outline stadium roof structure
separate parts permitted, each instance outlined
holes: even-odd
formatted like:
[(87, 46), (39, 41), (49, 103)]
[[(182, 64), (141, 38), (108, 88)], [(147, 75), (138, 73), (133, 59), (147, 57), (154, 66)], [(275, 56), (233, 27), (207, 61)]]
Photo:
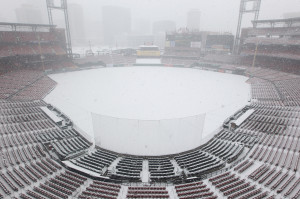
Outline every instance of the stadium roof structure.
[(56, 25), (42, 24), (38, 24), (22, 23), (14, 23), (4, 22), (0, 22), (0, 27), (11, 27), (14, 31), (15, 29), (16, 31), (17, 27), (24, 28), (30, 28), (34, 29), (41, 28), (56, 28)]
[(250, 37), (245, 39), (244, 44), (256, 44), (258, 43), (264, 45), (280, 45), (299, 46), (300, 44), (300, 40), (284, 38), (272, 38), (254, 37)]
[(300, 17), (296, 17), (296, 18), (278, 19), (262, 20), (253, 20), (252, 22), (254, 27), (255, 27), (260, 24), (269, 24), (273, 27), (276, 24), (287, 24), (288, 26), (289, 27), (293, 25), (295, 23), (300, 23)]

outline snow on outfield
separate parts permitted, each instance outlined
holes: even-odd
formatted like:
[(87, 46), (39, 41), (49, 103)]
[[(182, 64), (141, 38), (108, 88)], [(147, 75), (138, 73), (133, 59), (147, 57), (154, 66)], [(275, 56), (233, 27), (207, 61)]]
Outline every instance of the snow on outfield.
[(146, 59), (138, 58), (140, 59), (136, 59), (136, 64), (161, 64), (161, 59)]
[[(47, 96), (45, 100), (59, 108), (71, 118), (79, 127), (93, 137), (93, 132), (91, 112), (101, 115), (119, 118), (146, 120), (160, 120), (187, 117), (206, 113), (203, 137), (207, 136), (223, 123), (225, 119), (247, 103), (250, 89), (248, 84), (245, 83), (246, 77), (200, 70), (196, 69), (161, 67), (120, 67), (116, 68), (106, 68), (51, 75), (50, 77), (59, 83), (53, 92)], [(176, 149), (180, 151), (180, 147)]]

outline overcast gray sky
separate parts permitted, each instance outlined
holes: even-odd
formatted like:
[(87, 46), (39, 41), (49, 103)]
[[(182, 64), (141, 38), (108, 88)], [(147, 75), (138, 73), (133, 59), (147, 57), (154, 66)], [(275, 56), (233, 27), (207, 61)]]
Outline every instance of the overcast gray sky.
[[(140, 19), (150, 20), (152, 22), (158, 20), (172, 20), (176, 22), (178, 28), (186, 26), (186, 17), (188, 10), (196, 8), (202, 12), (201, 21), (201, 30), (220, 31), (222, 32), (227, 31), (235, 33), (237, 23), (240, 0), (69, 0), (68, 3), (76, 3), (82, 5), (84, 12), (84, 21), (101, 21), (101, 7), (104, 5), (118, 5), (131, 8), (133, 24)], [(289, 12), (300, 12), (300, 0), (262, 0), (260, 19), (282, 18), (283, 14)], [(39, 6), (45, 14), (45, 23), (47, 23), (46, 0), (0, 0), (1, 4), (0, 21), (12, 22), (16, 22), (15, 12), (14, 11), (20, 4), (27, 3), (39, 5)], [(252, 15), (247, 15), (245, 19), (252, 17)], [(243, 24), (248, 26), (249, 24)]]

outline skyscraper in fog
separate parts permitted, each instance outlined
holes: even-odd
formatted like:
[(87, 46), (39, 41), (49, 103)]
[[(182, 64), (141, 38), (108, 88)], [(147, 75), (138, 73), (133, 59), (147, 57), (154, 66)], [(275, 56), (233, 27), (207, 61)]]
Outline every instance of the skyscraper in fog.
[(201, 12), (199, 10), (195, 9), (191, 10), (190, 10), (187, 15), (187, 28), (191, 31), (199, 31), (200, 29), (200, 24)]
[(43, 18), (42, 11), (37, 7), (33, 5), (29, 4), (22, 4), (19, 8), (15, 9), (15, 12), (17, 20), (20, 23), (26, 23), (41, 24), (45, 23)]
[(70, 27), (71, 36), (73, 44), (77, 45), (84, 44), (85, 44), (85, 34), (84, 17), (83, 10), (81, 6), (82, 5), (74, 4), (68, 4), (68, 11)]
[(104, 43), (110, 45), (115, 45), (115, 38), (122, 35), (127, 34), (131, 32), (131, 13), (130, 9), (122, 7), (116, 6), (104, 6), (102, 7), (103, 23), (103, 29)]

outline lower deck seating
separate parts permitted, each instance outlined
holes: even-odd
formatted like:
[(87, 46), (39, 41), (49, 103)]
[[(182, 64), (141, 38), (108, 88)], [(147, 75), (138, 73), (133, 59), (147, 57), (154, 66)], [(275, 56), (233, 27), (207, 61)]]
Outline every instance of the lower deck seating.
[[(214, 177), (208, 180), (214, 186), (222, 193), (224, 197), (233, 198), (246, 198), (256, 196), (262, 194), (262, 190), (261, 188), (257, 188), (257, 186), (248, 182), (244, 179), (242, 179), (234, 173), (228, 172), (215, 177)], [(269, 194), (265, 192), (262, 196), (265, 196)]]
[(127, 197), (128, 199), (141, 198), (169, 198), (169, 194), (165, 187), (148, 187), (146, 186), (142, 187), (138, 187), (130, 186), (132, 187), (128, 187)]
[(81, 136), (75, 136), (73, 137), (60, 140), (56, 140), (52, 141), (51, 145), (53, 146), (55, 150), (62, 159), (64, 159), (71, 155), (75, 154), (87, 149), (91, 146), (91, 143), (90, 143)]
[(118, 197), (121, 187), (122, 186), (114, 184), (98, 181), (93, 181), (93, 183), (89, 185), (90, 186), (86, 188), (85, 191), (82, 192), (79, 197), (80, 199), (91, 198), (99, 198), (114, 199), (118, 198)]
[(122, 158), (118, 163), (116, 167), (116, 173), (111, 175), (112, 178), (119, 179), (129, 180), (133, 181), (137, 181), (137, 182), (141, 181), (141, 174), (143, 163), (143, 158), (139, 157), (134, 157), (129, 156)]
[[(230, 198), (273, 198), (277, 197), (299, 198), (300, 140), (299, 78), (290, 76), (294, 79), (284, 79), (286, 74), (278, 74), (273, 71), (253, 71), (257, 79), (248, 81), (252, 84), (252, 98), (257, 101), (248, 106), (256, 111), (235, 130), (223, 129), (209, 142), (199, 148), (185, 153), (173, 155), (169, 157), (141, 157), (117, 154), (100, 149), (84, 154), (91, 145), (72, 128), (64, 129), (52, 121), (41, 111), (40, 106), (47, 106), (45, 102), (31, 99), (42, 98), (43, 94), (49, 91), (56, 84), (41, 73), (34, 71), (15, 71), (10, 73), (2, 74), (0, 80), (0, 133), (0, 198), (44, 198), (49, 199), (78, 197), (83, 198), (118, 198), (127, 196), (129, 198), (170, 198), (172, 194), (176, 194), (180, 198), (215, 198), (219, 196)], [(121, 185), (99, 181), (81, 175), (70, 171), (62, 166), (60, 160), (56, 161), (57, 155), (64, 158), (74, 154), (71, 161), (79, 166), (91, 170), (96, 169), (100, 175), (103, 168), (113, 167), (101, 178), (108, 181), (116, 179), (133, 184)], [(156, 182), (167, 182), (178, 175), (185, 181), (189, 178), (193, 180), (203, 178), (202, 181), (182, 184), (176, 186), (163, 184), (160, 188)], [(145, 186), (141, 183), (141, 173), (144, 168), (148, 168), (150, 180), (155, 185)], [(239, 158), (240, 154), (247, 154), (246, 159), (230, 169), (233, 161)], [(207, 176), (213, 175), (226, 165), (226, 172), (206, 180)], [(177, 193), (170, 193), (174, 187)], [(48, 151), (53, 145), (54, 151)], [(143, 167), (147, 160), (148, 167)], [(8, 98), (15, 101), (4, 101)], [(26, 99), (30, 101), (16, 101)]]
[(99, 149), (90, 154), (86, 154), (86, 155), (77, 159), (73, 159), (71, 162), (76, 165), (81, 167), (92, 171), (95, 172), (103, 174), (102, 170), (104, 167), (108, 168), (111, 164), (118, 156), (115, 154), (105, 151), (101, 149)]
[(191, 152), (177, 156), (174, 158), (177, 162), (181, 168), (189, 170), (188, 174), (191, 175), (196, 175), (206, 174), (224, 167), (224, 162), (218, 158), (213, 156), (208, 153), (204, 152), (200, 150), (201, 151), (197, 150)]
[(178, 198), (183, 199), (202, 198), (206, 198), (215, 199), (217, 198), (207, 185), (201, 181), (197, 182), (189, 183), (178, 185), (176, 185), (175, 188)]
[(165, 158), (161, 157), (162, 158), (156, 157), (158, 158), (149, 158), (148, 161), (150, 176), (151, 180), (155, 182), (158, 181), (163, 181), (170, 180), (174, 178), (176, 178), (175, 172), (174, 171), (175, 169), (169, 158)]
[[(42, 99), (49, 91), (53, 89), (56, 84), (55, 82), (47, 77), (42, 77), (44, 76), (43, 72), (32, 70), (20, 70), (18, 71), (14, 71), (6, 73), (0, 76), (0, 99), (5, 99), (14, 98), (14, 100), (23, 100), (21, 101), (29, 100)], [(26, 90), (29, 85), (33, 89), (26, 91)], [(34, 84), (36, 85), (31, 85)]]

